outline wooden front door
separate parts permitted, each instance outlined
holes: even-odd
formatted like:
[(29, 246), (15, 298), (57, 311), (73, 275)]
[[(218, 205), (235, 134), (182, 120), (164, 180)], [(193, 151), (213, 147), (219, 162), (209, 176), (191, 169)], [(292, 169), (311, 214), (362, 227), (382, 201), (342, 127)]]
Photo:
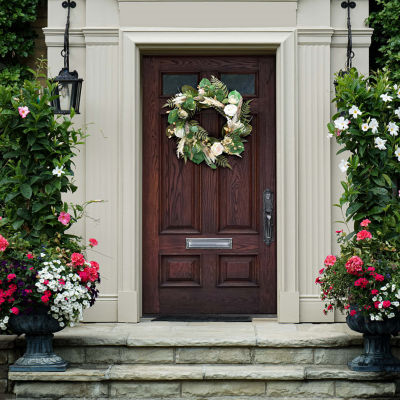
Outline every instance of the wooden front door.
[[(264, 227), (263, 194), (267, 188), (276, 195), (275, 148), (275, 55), (257, 56), (142, 56), (143, 108), (143, 314), (239, 314), (276, 313), (276, 239), (270, 245), (264, 242)], [(214, 171), (206, 165), (196, 165), (176, 158), (176, 141), (166, 137), (167, 118), (166, 109), (162, 107), (168, 98), (177, 93), (182, 85), (187, 84), (195, 87), (202, 77), (218, 76), (231, 90), (237, 89), (245, 99), (252, 98), (253, 132), (248, 138), (242, 158), (230, 156), (231, 170), (220, 168)], [(186, 238), (232, 238), (232, 249), (186, 249)], [(218, 134), (226, 121), (213, 110), (205, 110), (195, 117), (209, 133)], [(271, 219), (276, 222), (274, 206)], [(276, 238), (276, 223), (272, 235)]]

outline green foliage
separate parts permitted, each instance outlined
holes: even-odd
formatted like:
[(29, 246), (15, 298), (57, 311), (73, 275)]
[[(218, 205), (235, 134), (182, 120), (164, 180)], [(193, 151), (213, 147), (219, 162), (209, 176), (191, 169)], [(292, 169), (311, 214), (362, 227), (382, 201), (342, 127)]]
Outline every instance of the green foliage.
[[(372, 222), (370, 230), (374, 232), (381, 231), (383, 240), (400, 241), (400, 203), (398, 181), (400, 174), (400, 162), (395, 152), (400, 146), (399, 133), (389, 132), (389, 122), (400, 128), (400, 91), (389, 79), (387, 72), (378, 72), (367, 78), (359, 74), (354, 68), (349, 73), (337, 77), (337, 92), (335, 100), (337, 104), (337, 114), (332, 117), (332, 122), (327, 125), (332, 136), (335, 137), (341, 148), (338, 153), (346, 151), (350, 153), (346, 175), (346, 180), (342, 182), (343, 194), (339, 201), (338, 207), (348, 206), (345, 217), (345, 223), (354, 220), (357, 225), (363, 218), (369, 218)], [(348, 119), (348, 129), (337, 129), (339, 118)], [(352, 106), (357, 106), (363, 114), (352, 117), (349, 111)], [(379, 138), (384, 140), (386, 149), (378, 149), (376, 142)], [(380, 95), (389, 95), (392, 100), (384, 101)], [(372, 130), (371, 125), (375, 119), (379, 126)]]
[[(25, 81), (22, 88), (0, 86), (0, 214), (6, 222), (1, 228), (10, 238), (17, 233), (23, 239), (36, 246), (42, 243), (48, 243), (56, 238), (67, 241), (71, 237), (63, 232), (80, 216), (81, 208), (72, 207), (62, 200), (62, 193), (73, 192), (77, 189), (73, 182), (72, 159), (75, 155), (77, 146), (82, 143), (84, 136), (81, 130), (74, 129), (70, 117), (55, 119), (50, 103), (54, 86), (49, 82), (43, 88), (38, 80)], [(72, 213), (71, 221), (66, 225), (61, 224), (58, 218), (61, 211)], [(19, 107), (27, 107), (30, 111), (24, 119), (19, 113)], [(55, 175), (56, 168), (62, 168), (61, 176)]]
[(374, 69), (382, 69), (385, 67), (390, 71), (391, 77), (395, 80), (400, 81), (400, 0), (375, 0), (373, 5), (375, 10), (371, 13), (368, 19), (369, 26), (374, 29), (374, 33), (372, 37), (372, 50), (377, 49), (377, 55), (371, 61), (371, 67)]
[(0, 70), (0, 81), (2, 86), (15, 86), (20, 87), (25, 79), (30, 79), (33, 77), (27, 68), (19, 65), (15, 65), (7, 67)]

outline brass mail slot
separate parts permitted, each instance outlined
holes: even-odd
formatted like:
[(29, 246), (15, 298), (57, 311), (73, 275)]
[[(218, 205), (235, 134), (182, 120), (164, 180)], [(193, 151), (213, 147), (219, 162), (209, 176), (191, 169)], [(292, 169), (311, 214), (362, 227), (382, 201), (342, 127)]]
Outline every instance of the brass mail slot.
[(186, 238), (186, 249), (232, 249), (232, 238)]

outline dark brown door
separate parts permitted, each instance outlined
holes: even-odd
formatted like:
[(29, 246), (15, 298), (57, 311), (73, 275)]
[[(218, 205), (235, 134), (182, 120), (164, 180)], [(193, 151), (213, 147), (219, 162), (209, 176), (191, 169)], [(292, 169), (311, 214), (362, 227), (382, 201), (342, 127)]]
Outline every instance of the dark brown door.
[[(143, 314), (239, 314), (276, 313), (276, 241), (269, 245), (264, 242), (263, 192), (268, 189), (276, 194), (275, 151), (275, 57), (271, 55), (255, 56), (143, 56), (142, 63), (143, 98)], [(242, 158), (231, 156), (229, 160), (233, 170), (219, 168), (218, 170), (177, 159), (175, 141), (166, 137), (167, 118), (166, 109), (161, 108), (167, 99), (176, 93), (184, 83), (195, 87), (201, 79), (212, 75), (219, 77), (232, 90), (237, 89), (246, 99), (252, 98), (253, 132), (245, 145), (245, 151)], [(186, 249), (186, 238), (232, 238), (232, 249)], [(220, 132), (225, 121), (214, 110), (204, 110), (196, 118), (210, 134)]]

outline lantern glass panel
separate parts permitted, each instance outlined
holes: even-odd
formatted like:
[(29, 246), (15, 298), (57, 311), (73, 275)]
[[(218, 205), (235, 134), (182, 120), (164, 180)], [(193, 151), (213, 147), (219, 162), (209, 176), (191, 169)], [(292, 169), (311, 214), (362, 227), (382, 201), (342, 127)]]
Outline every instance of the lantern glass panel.
[(69, 112), (71, 108), (71, 104), (73, 91), (73, 83), (71, 82), (59, 82), (58, 91), (59, 93), (60, 111), (67, 112)]

